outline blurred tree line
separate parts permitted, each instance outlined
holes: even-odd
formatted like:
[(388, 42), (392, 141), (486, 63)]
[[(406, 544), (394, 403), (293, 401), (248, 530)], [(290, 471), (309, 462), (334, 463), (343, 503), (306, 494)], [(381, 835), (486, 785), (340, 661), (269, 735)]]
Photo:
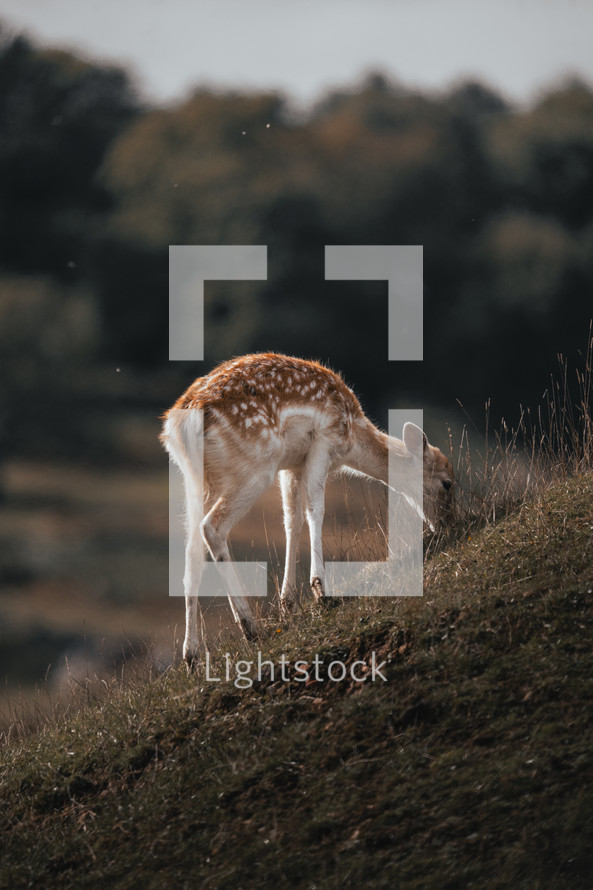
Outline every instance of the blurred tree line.
[[(467, 83), (437, 95), (416, 92), (374, 74), (352, 89), (331, 93), (304, 116), (277, 94), (218, 93), (204, 89), (164, 109), (144, 106), (126, 72), (91, 64), (66, 53), (40, 49), (22, 38), (4, 35), (0, 50), (0, 359), (4, 367), (0, 408), (0, 432), (6, 448), (64, 449), (66, 434), (73, 450), (110, 450), (100, 411), (162, 410), (192, 378), (229, 355), (271, 349), (318, 358), (343, 371), (375, 418), (385, 425), (385, 407), (437, 405), (448, 417), (459, 398), (470, 412), (482, 416), (485, 399), (492, 398), (495, 414), (515, 415), (520, 403), (536, 404), (546, 386), (559, 351), (572, 356), (586, 345), (592, 309), (593, 255), (593, 93), (587, 85), (572, 81), (557, 87), (530, 108), (516, 108), (481, 83)], [(168, 245), (173, 244), (267, 244), (267, 282), (213, 282), (206, 285), (206, 362), (192, 366), (168, 363)], [(420, 244), (424, 246), (424, 362), (387, 363), (386, 283), (324, 281), (324, 246), (334, 244)]]

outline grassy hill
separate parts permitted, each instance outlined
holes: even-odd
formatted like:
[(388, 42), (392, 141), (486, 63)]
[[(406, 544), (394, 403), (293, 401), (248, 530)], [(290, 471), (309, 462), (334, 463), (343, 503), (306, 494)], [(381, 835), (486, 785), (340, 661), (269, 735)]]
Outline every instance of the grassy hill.
[[(234, 682), (236, 659), (257, 660), (257, 647), (238, 642), (229, 649), (230, 682), (209, 680), (203, 668), (189, 677), (182, 665), (141, 683), (97, 685), (86, 702), (33, 734), (8, 736), (0, 753), (0, 887), (153, 888), (341, 888), (481, 888), (590, 888), (593, 871), (593, 474), (556, 483), (496, 523), (459, 535), (426, 562), (424, 598), (353, 600), (325, 612), (307, 604), (288, 624), (272, 624), (259, 650), (272, 664), (252, 686)], [(349, 676), (355, 661), (370, 663), (374, 654), (386, 681), (368, 671), (364, 683)], [(334, 683), (326, 673), (334, 660), (346, 664), (346, 679)], [(212, 653), (210, 676), (224, 677), (224, 652)], [(298, 659), (307, 662), (310, 680), (299, 683), (293, 666)], [(281, 655), (291, 666), (279, 677)], [(355, 677), (364, 676), (365, 665), (354, 665)], [(318, 681), (311, 667), (317, 655)]]

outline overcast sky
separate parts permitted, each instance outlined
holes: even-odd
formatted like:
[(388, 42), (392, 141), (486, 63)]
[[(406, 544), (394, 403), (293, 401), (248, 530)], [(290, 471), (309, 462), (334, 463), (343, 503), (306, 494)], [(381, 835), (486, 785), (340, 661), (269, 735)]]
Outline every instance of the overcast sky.
[(561, 79), (576, 74), (593, 83), (593, 0), (0, 0), (0, 21), (45, 43), (74, 49), (97, 60), (114, 61), (131, 69), (144, 95), (155, 101), (181, 99), (193, 86), (205, 83), (217, 87), (281, 89), (299, 103), (308, 103), (330, 87), (353, 84), (365, 73), (377, 69), (408, 85), (442, 89), (463, 78), (476, 77), (513, 99), (527, 100)]

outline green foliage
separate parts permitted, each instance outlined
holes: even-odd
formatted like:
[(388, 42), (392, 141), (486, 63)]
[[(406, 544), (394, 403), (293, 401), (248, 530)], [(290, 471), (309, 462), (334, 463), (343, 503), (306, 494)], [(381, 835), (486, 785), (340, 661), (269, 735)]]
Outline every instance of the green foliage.
[(94, 287), (88, 268), (94, 229), (105, 220), (113, 199), (95, 177), (108, 145), (137, 114), (138, 102), (124, 71), (88, 64), (70, 53), (37, 48), (22, 37), (11, 38), (0, 32), (0, 343), (0, 358), (5, 385), (0, 396), (0, 440), (3, 454), (22, 446), (46, 453), (56, 445), (80, 452), (80, 413), (73, 409), (73, 394), (82, 367), (87, 371), (96, 358), (100, 332)]
[(94, 177), (108, 144), (136, 113), (136, 102), (125, 74), (117, 69), (106, 69), (88, 64), (68, 53), (36, 49), (25, 38), (4, 39), (0, 45), (0, 127), (2, 134), (0, 149), (0, 264), (19, 271), (49, 273), (66, 280), (72, 277), (72, 270), (82, 257), (90, 215), (107, 205), (108, 195), (98, 187)]
[(555, 217), (561, 225), (571, 228), (580, 228), (591, 223), (591, 206), (590, 197), (593, 186), (593, 95), (588, 86), (574, 81), (547, 95), (532, 110), (496, 121), (490, 130), (490, 151), (502, 186), (515, 203), (534, 212)]
[[(482, 85), (471, 83), (436, 97), (394, 86), (378, 75), (363, 81), (357, 89), (330, 95), (304, 118), (295, 119), (277, 96), (199, 92), (179, 106), (147, 112), (116, 141), (102, 170), (103, 182), (120, 200), (113, 221), (114, 236), (133, 257), (140, 277), (153, 258), (165, 268), (167, 243), (256, 243), (268, 245), (269, 270), (266, 284), (211, 283), (206, 289), (207, 362), (261, 348), (326, 358), (356, 382), (371, 411), (402, 388), (385, 373), (384, 288), (381, 284), (324, 282), (325, 244), (423, 244), (425, 295), (424, 364), (405, 368), (406, 396), (410, 401), (451, 402), (458, 397), (474, 411), (485, 388), (499, 403), (514, 397), (517, 378), (526, 373), (523, 399), (534, 397), (558, 350), (576, 350), (589, 316), (591, 204), (587, 197), (593, 168), (590, 90), (577, 84), (557, 89), (531, 110), (514, 110)], [(96, 282), (111, 344), (151, 363), (167, 354), (164, 328), (155, 323), (144, 333), (127, 326), (125, 306), (134, 320), (143, 311), (156, 320), (154, 306), (166, 307), (167, 296), (162, 275), (132, 293), (125, 265), (109, 264), (109, 255), (124, 257), (112, 238), (99, 252)], [(468, 370), (475, 356), (483, 356), (478, 394)]]

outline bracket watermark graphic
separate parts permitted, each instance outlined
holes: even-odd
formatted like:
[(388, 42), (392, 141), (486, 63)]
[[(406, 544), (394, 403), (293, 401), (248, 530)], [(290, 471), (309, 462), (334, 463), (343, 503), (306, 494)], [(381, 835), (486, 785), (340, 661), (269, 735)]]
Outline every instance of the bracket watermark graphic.
[[(205, 335), (204, 312), (204, 283), (208, 280), (267, 280), (267, 248), (263, 246), (214, 246), (177, 245), (169, 247), (169, 360), (203, 361)], [(325, 246), (325, 280), (385, 280), (388, 288), (388, 359), (421, 361), (423, 349), (423, 247), (394, 245), (386, 246), (363, 245), (359, 246)], [(410, 507), (391, 485), (393, 474), (390, 462), (389, 472), (387, 530), (388, 557), (385, 562), (326, 562), (327, 596), (422, 596), (423, 519), (418, 510)], [(258, 561), (244, 562), (205, 562), (197, 597), (228, 596), (230, 577), (238, 577), (245, 596), (267, 596), (267, 563)], [(184, 505), (182, 478), (171, 462), (169, 468), (169, 595), (183, 595), (184, 537), (183, 519)], [(399, 439), (405, 421), (412, 421), (422, 428), (422, 410), (389, 410), (389, 434)], [(196, 422), (196, 440), (193, 444), (194, 470), (203, 478), (203, 425)], [(417, 493), (414, 500), (422, 505), (422, 465), (417, 461), (411, 472), (418, 478), (409, 478), (407, 488)]]
[[(326, 562), (327, 596), (421, 596), (423, 592), (423, 520), (418, 511), (409, 505), (401, 495), (389, 484), (387, 510), (387, 561), (347, 562)], [(390, 436), (400, 438), (404, 423), (410, 421), (422, 428), (423, 414), (422, 409), (390, 409), (388, 431)], [(422, 503), (422, 467), (420, 463), (409, 469), (408, 487), (417, 492), (416, 503)], [(389, 479), (395, 475), (390, 468)]]
[[(170, 245), (169, 250), (169, 359), (199, 361), (204, 359), (204, 285), (206, 280), (267, 280), (267, 246), (224, 246)], [(237, 574), (245, 596), (265, 597), (267, 593), (267, 564), (259, 562), (227, 562), (205, 562), (197, 596), (228, 596), (229, 580)], [(169, 468), (169, 595), (183, 595), (184, 535), (183, 523), (184, 501), (182, 482), (178, 472), (170, 461)], [(203, 424), (199, 420), (195, 425), (197, 433), (193, 448), (195, 454), (194, 469), (203, 480)]]
[[(263, 562), (249, 562), (227, 561), (225, 562), (205, 562), (197, 595), (201, 597), (228, 596), (229, 583), (237, 574), (245, 596), (265, 597), (267, 593), (267, 564)], [(183, 574), (185, 545), (184, 522), (184, 494), (182, 476), (170, 460), (169, 465), (169, 592), (171, 596), (184, 595)], [(192, 443), (192, 465), (196, 477), (203, 481), (204, 444), (202, 416), (201, 408), (175, 409), (178, 411), (191, 410), (195, 417), (194, 427), (196, 434)]]
[(206, 280), (267, 280), (267, 247), (259, 245), (253, 246), (219, 246), (171, 245), (169, 249), (169, 360), (200, 361), (204, 359), (204, 284)]
[(325, 279), (349, 281), (376, 280), (386, 281), (388, 285), (388, 361), (423, 361), (423, 247), (414, 245), (382, 245), (336, 246), (325, 246)]
[[(421, 246), (378, 245), (340, 246), (325, 247), (325, 280), (385, 280), (388, 286), (388, 360), (421, 360), (423, 356), (423, 250)], [(362, 595), (371, 596), (423, 595), (422, 562), (422, 518), (414, 509), (402, 509), (404, 499), (392, 487), (393, 469), (390, 464), (389, 474), (387, 530), (388, 558), (386, 562), (326, 562), (328, 596)], [(410, 420), (423, 429), (422, 410), (406, 411), (391, 409), (389, 413), (389, 435), (400, 439), (404, 423)], [(410, 486), (420, 494), (418, 503), (422, 504), (422, 466), (410, 467)]]

